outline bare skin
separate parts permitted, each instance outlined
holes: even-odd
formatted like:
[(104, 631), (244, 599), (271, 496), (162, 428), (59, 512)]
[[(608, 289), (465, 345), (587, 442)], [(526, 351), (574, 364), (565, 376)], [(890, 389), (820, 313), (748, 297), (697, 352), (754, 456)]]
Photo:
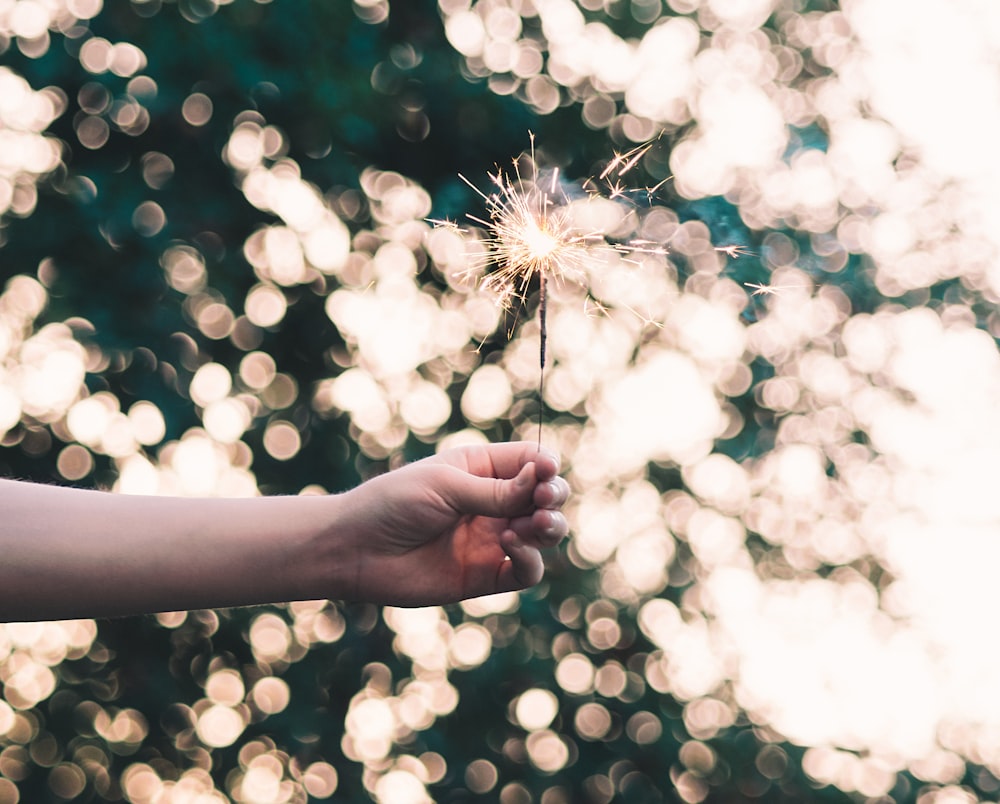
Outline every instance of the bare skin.
[(438, 604), (531, 586), (542, 579), (542, 550), (557, 544), (569, 531), (561, 509), (570, 492), (554, 456), (527, 442), (458, 448), (406, 466), (338, 495), (241, 499), (201, 499), (130, 496), (0, 480), (0, 621), (105, 617), (154, 612), (328, 598), (411, 606)]

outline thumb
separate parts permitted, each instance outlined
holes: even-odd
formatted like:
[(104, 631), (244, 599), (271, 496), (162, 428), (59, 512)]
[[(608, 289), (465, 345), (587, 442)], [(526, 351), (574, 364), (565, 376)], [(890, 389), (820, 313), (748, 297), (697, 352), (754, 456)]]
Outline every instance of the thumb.
[(527, 512), (530, 508), (537, 482), (534, 462), (529, 462), (524, 465), (516, 476), (508, 479), (500, 478), (485, 478), (459, 471), (459, 476), (449, 489), (441, 489), (450, 499), (455, 509), (464, 514), (481, 515), (495, 517), (510, 517)]

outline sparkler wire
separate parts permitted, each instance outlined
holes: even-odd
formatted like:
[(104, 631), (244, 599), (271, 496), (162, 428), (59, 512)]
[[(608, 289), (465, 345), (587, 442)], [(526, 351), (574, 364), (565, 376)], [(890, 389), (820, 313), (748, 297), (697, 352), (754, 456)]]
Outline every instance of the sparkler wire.
[(546, 327), (546, 277), (542, 272), (539, 276), (540, 280), (540, 294), (538, 311), (540, 331), (540, 364), (538, 398), (539, 409), (538, 436), (538, 451), (541, 447), (544, 412), (544, 381), (546, 358), (546, 340), (547, 336)]

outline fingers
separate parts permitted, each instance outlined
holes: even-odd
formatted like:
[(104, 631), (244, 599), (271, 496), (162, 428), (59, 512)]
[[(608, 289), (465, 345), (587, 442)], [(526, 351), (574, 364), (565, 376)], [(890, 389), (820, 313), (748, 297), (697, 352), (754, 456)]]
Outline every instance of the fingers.
[(515, 532), (508, 530), (501, 535), (501, 545), (510, 559), (501, 564), (497, 574), (497, 592), (514, 591), (536, 585), (541, 581), (544, 573), (544, 564), (539, 550), (524, 543)]
[(445, 473), (437, 487), (439, 492), (449, 503), (453, 509), (461, 513), (506, 518), (529, 513), (537, 487), (535, 465), (528, 462), (514, 477), (507, 479), (480, 477), (457, 468), (436, 469)]
[(510, 521), (510, 528), (520, 541), (528, 545), (539, 548), (549, 548), (555, 546), (568, 535), (569, 528), (567, 519), (561, 512), (549, 509), (540, 509), (535, 511), (529, 516), (519, 517)]
[(558, 457), (544, 446), (539, 450), (536, 444), (529, 442), (505, 442), (501, 443), (463, 447), (441, 453), (437, 458), (462, 468), (479, 477), (514, 478), (519, 474), (525, 465), (533, 462), (536, 466), (536, 474), (539, 480), (546, 481), (558, 475), (560, 464)]
[(562, 507), (568, 499), (570, 491), (568, 482), (560, 476), (556, 476), (537, 484), (532, 498), (536, 507), (546, 509), (557, 509)]

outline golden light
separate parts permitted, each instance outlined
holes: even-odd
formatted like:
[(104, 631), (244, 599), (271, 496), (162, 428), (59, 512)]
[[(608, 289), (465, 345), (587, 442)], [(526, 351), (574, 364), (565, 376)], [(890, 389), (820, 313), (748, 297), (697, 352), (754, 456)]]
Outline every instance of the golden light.
[(207, 746), (217, 748), (231, 745), (239, 738), (247, 724), (247, 716), (239, 710), (221, 704), (212, 704), (199, 713), (195, 728), (198, 738)]
[[(687, 200), (724, 195), (737, 222), (758, 234), (753, 277), (743, 277), (703, 221), (680, 220), (651, 188), (610, 186), (617, 199), (567, 199), (555, 175), (494, 176), (471, 274), (510, 303), (542, 277), (563, 277), (587, 290), (549, 288), (552, 359), (543, 401), (553, 411), (545, 441), (562, 452), (574, 490), (569, 561), (595, 573), (595, 601), (566, 600), (557, 614), (574, 638), (554, 641), (553, 687), (579, 738), (596, 742), (618, 734), (643, 747), (661, 738), (664, 724), (653, 710), (612, 719), (613, 704), (646, 687), (680, 702), (687, 733), (674, 781), (683, 801), (704, 800), (717, 759), (709, 742), (744, 716), (804, 748), (803, 769), (814, 782), (871, 799), (891, 792), (899, 769), (938, 786), (938, 800), (965, 800), (961, 784), (972, 765), (999, 772), (997, 653), (989, 644), (1000, 512), (991, 480), (1000, 440), (996, 302), (1000, 296), (996, 143), (1000, 129), (996, 10), (971, 0), (932, 9), (897, 0), (869, 0), (802, 15), (766, 2), (632, 2), (624, 13), (645, 32), (627, 38), (577, 4), (441, 1), (445, 30), (468, 75), (544, 114), (569, 105), (625, 149), (667, 130), (677, 141), (643, 166)], [(80, 348), (70, 327), (39, 329), (50, 282), (18, 276), (0, 298), (0, 430), (29, 440), (44, 432), (60, 439), (57, 469), (66, 480), (86, 481), (100, 455), (113, 458), (119, 492), (202, 494), (258, 494), (244, 433), (258, 422), (271, 456), (291, 460), (303, 444), (288, 408), (301, 398), (324, 415), (344, 415), (364, 456), (387, 460), (414, 435), (438, 447), (484, 440), (483, 430), (519, 408), (537, 380), (541, 326), (525, 319), (485, 366), (475, 348), (500, 322), (500, 313), (468, 285), (467, 241), (458, 231), (427, 225), (432, 200), (425, 189), (401, 174), (369, 168), (356, 191), (315, 187), (303, 178), (288, 136), (250, 109), (235, 118), (223, 156), (248, 202), (272, 217), (242, 245), (258, 281), (242, 303), (213, 295), (205, 258), (193, 245), (167, 245), (160, 261), (170, 287), (189, 296), (191, 320), (208, 340), (230, 338), (247, 351), (236, 376), (212, 362), (197, 371), (189, 389), (204, 424), (168, 444), (162, 412), (148, 401), (123, 412), (117, 399), (83, 384), (110, 356)], [(424, 797), (441, 764), (407, 757), (413, 735), (461, 705), (449, 676), (485, 663), (521, 610), (517, 594), (464, 603), (451, 621), (439, 609), (385, 616), (408, 674), (358, 693), (349, 714), (345, 750), (381, 798)], [(238, 743), (248, 719), (285, 711), (292, 693), (272, 674), (303, 653), (346, 634), (345, 618), (331, 609), (303, 607), (255, 616), (248, 639), (264, 678), (213, 671), (196, 721), (206, 745)], [(31, 214), (38, 197), (34, 182), (60, 165), (61, 146), (43, 133), (67, 102), (0, 67), (0, 214)], [(142, 104), (158, 92), (139, 47), (89, 35), (77, 41), (82, 66), (95, 79), (79, 90), (73, 128), (83, 148), (104, 148), (117, 130), (138, 134), (149, 121)], [(34, 628), (0, 632), (1, 732), (21, 745), (40, 729), (28, 709), (52, 696), (59, 661), (86, 653), (93, 639)], [(294, 310), (294, 287), (330, 282), (326, 313), (348, 347), (310, 396), (262, 350), (260, 328), (279, 327)], [(301, 772), (272, 756), (242, 759), (229, 790), (247, 800), (294, 800), (298, 782), (316, 798), (336, 792), (337, 770), (320, 762)], [(50, 36), (98, 13), (98, 0), (23, 1), (0, 17), (0, 33), (26, 56), (44, 53)], [(572, 760), (556, 707), (540, 686), (518, 698), (516, 719), (533, 733), (521, 754), (542, 773), (556, 772)], [(203, 769), (175, 776), (136, 762), (123, 774), (122, 791), (131, 801), (223, 800)], [(474, 794), (528, 795), (485, 758), (470, 762), (463, 777)], [(598, 655), (628, 638), (627, 610), (654, 646), (637, 665)], [(135, 164), (150, 192), (167, 186), (175, 167), (165, 154), (148, 153)], [(146, 238), (167, 232), (166, 212), (151, 199), (136, 206), (131, 223)], [(754, 763), (763, 780), (780, 779), (791, 757), (775, 744), (762, 746)], [(870, 282), (892, 302), (862, 314), (848, 297), (857, 282)], [(189, 126), (207, 125), (217, 113), (206, 94), (193, 93), (182, 105)], [(593, 232), (646, 241), (649, 250), (626, 254), (591, 242)], [(110, 709), (99, 722), (107, 740), (130, 734), (138, 722)], [(467, 378), (460, 408), (470, 427), (440, 438), (453, 413), (451, 389)], [(55, 793), (77, 790), (77, 766), (53, 761)], [(739, 451), (748, 408), (762, 417), (761, 439)], [(586, 781), (598, 800), (611, 800), (617, 784), (601, 770)], [(355, 12), (369, 22), (384, 19), (388, 5), (364, 1)], [(107, 73), (127, 79), (127, 98), (98, 86)], [(29, 755), (5, 750), (1, 770), (28, 767)], [(431, 269), (445, 277), (438, 294), (427, 293), (420, 272)], [(162, 615), (161, 625), (180, 627), (185, 615)]]
[(255, 683), (251, 692), (252, 701), (259, 710), (269, 715), (278, 713), (286, 709), (291, 699), (291, 692), (287, 683), (283, 680), (276, 677), (265, 677)]
[(558, 710), (558, 701), (555, 695), (550, 691), (538, 688), (534, 688), (526, 691), (519, 696), (514, 705), (514, 713), (518, 723), (527, 731), (536, 731), (547, 728), (556, 717)]

